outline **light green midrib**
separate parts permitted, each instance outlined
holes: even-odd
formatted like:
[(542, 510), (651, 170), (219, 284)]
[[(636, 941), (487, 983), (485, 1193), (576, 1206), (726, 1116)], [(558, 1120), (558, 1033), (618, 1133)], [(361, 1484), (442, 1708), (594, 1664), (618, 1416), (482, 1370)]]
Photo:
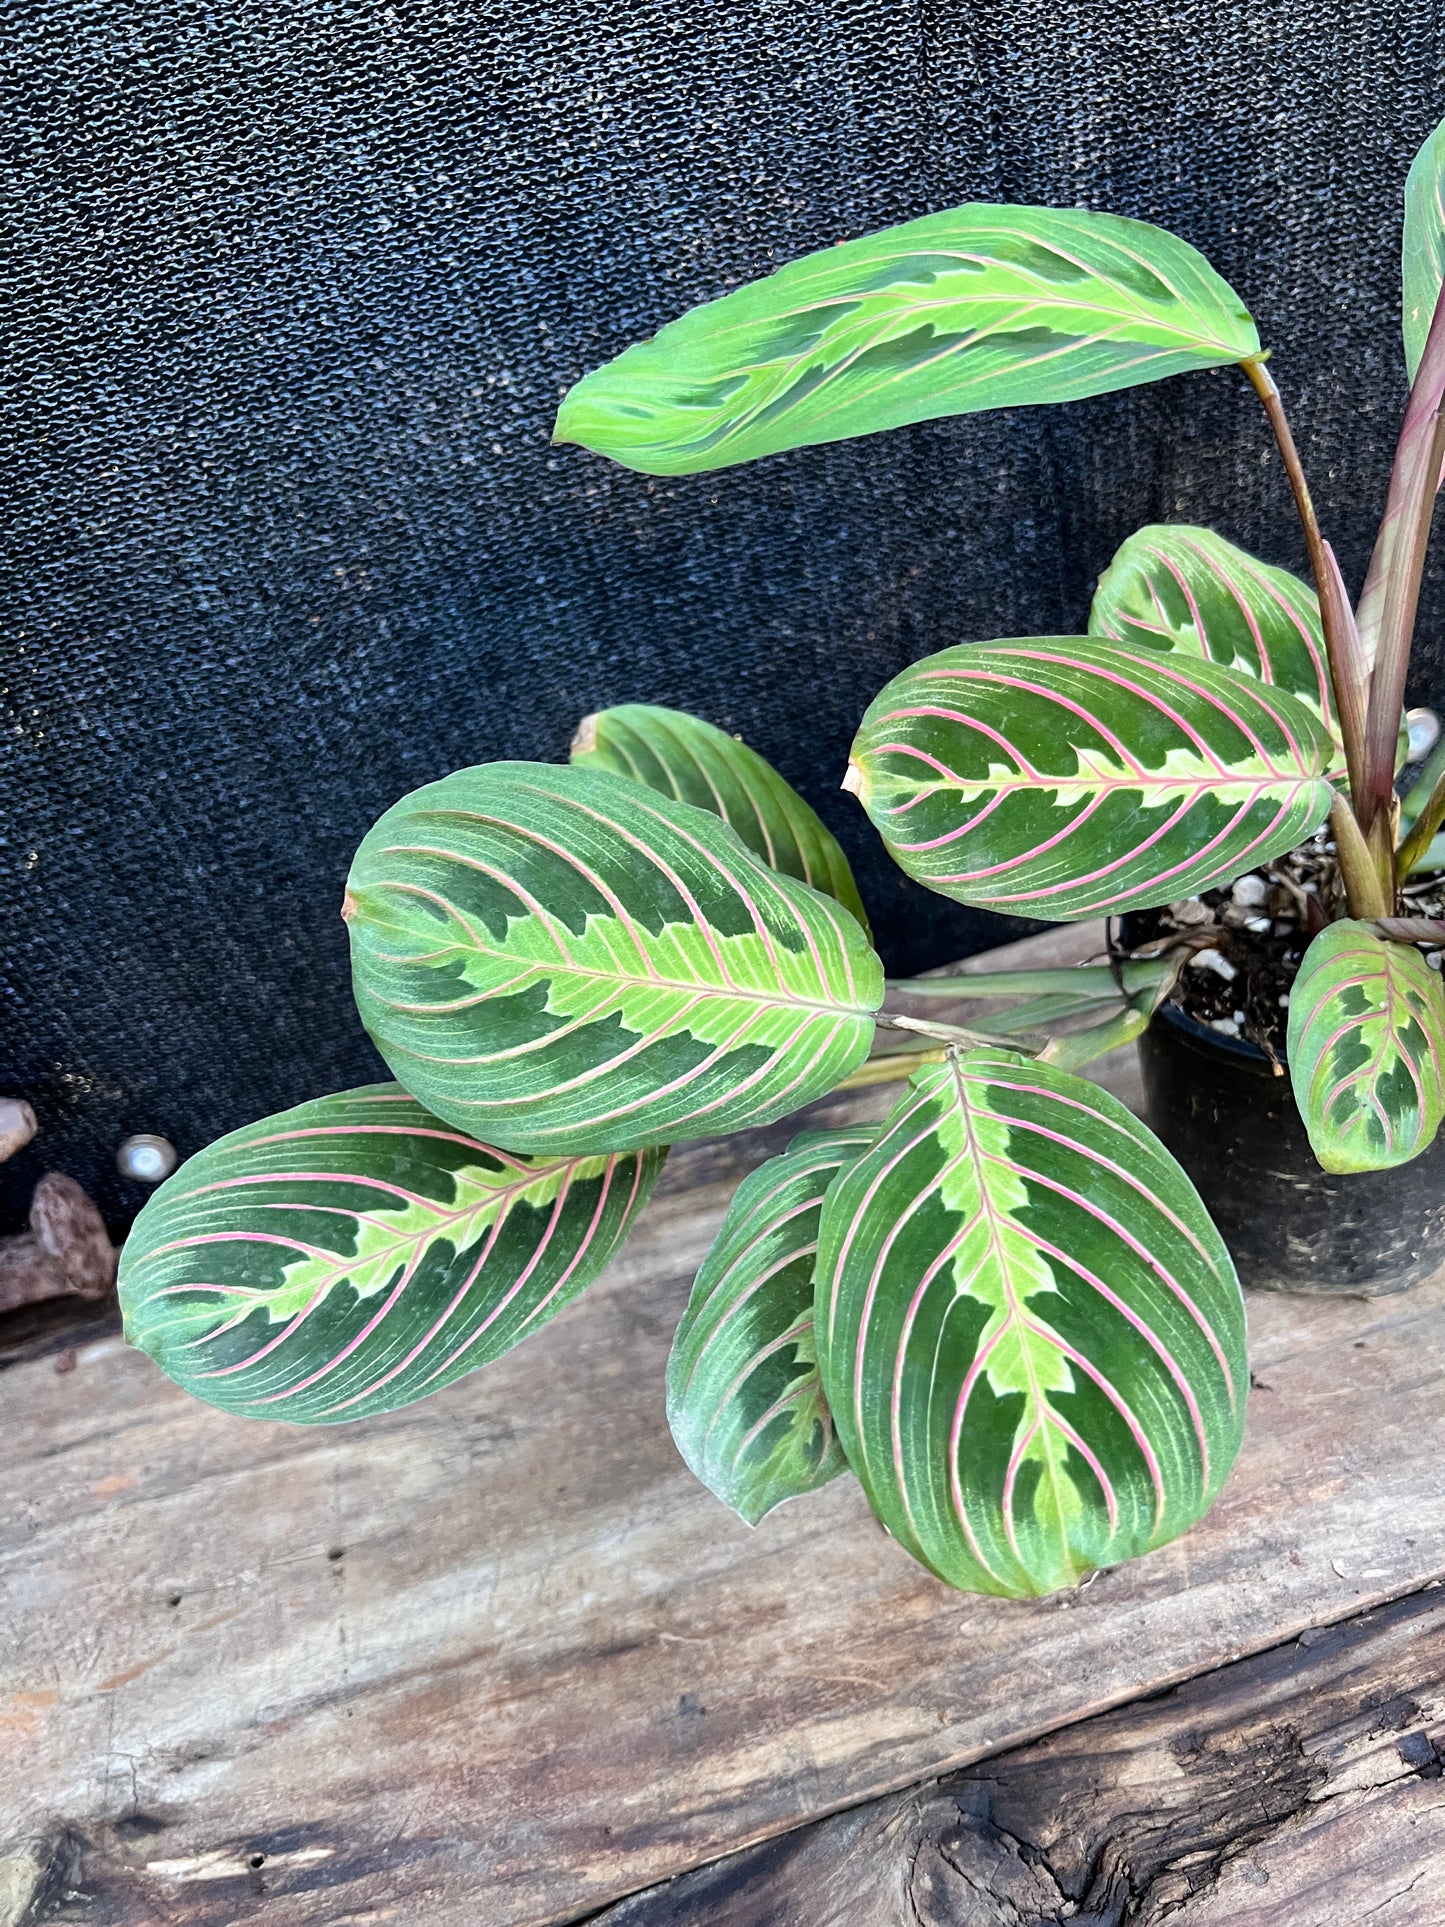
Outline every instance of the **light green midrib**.
[[(1006, 1321), (1014, 1332), (1025, 1362), (1030, 1398), (1044, 1441), (1044, 1454), (1060, 1537), (1061, 1556), (1065, 1570), (1072, 1573), (1078, 1569), (1070, 1547), (1050, 1426), (1046, 1414), (1049, 1409), (1038, 1388), (1031, 1346), (1027, 1336), (1029, 1325), (1016, 1296), (998, 1228), (999, 1222), (983, 1166), (983, 1154), (978, 1146), (962, 1072), (955, 1058), (949, 1062), (968, 1140), (968, 1151), (978, 1192), (987, 1213), (990, 1239), (998, 1256), (999, 1272), (1007, 1302)], [(1010, 1540), (1010, 1550), (1024, 1570), (1030, 1570)], [(1017, 1444), (1017, 1431), (1009, 1455)], [(1005, 1539), (1009, 1539), (1005, 1521)]]
[[(729, 332), (744, 336), (763, 327), (812, 316), (828, 308), (847, 305), (850, 313), (838, 319), (851, 332), (883, 319), (901, 328), (944, 312), (966, 320), (969, 311), (1015, 304), (1018, 312), (971, 330), (972, 341), (987, 340), (1037, 313), (1069, 313), (1088, 323), (1106, 322), (1113, 325), (1094, 336), (1075, 336), (1077, 346), (1117, 340), (1116, 329), (1147, 328), (1171, 337), (1167, 342), (1150, 342), (1127, 336), (1133, 345), (1170, 351), (1193, 350), (1239, 359), (1243, 351), (1239, 343), (1180, 328), (1117, 283), (1109, 284), (1120, 296), (1116, 305), (1041, 291), (1031, 284), (985, 292), (976, 286), (958, 290), (958, 294), (904, 302), (886, 289), (839, 290), (788, 306), (770, 306), (728, 327), (713, 326), (708, 332), (721, 343)], [(813, 347), (788, 359), (708, 369), (708, 379), (722, 380), (781, 371), (791, 372), (829, 346), (826, 333)], [(995, 263), (995, 272), (1026, 278), (1028, 271), (1006, 263)], [(1196, 321), (1204, 319), (1188, 296), (1175, 295)], [(1108, 282), (1107, 271), (1085, 268), (1093, 279)], [(686, 326), (692, 317), (684, 316), (670, 326)], [(673, 344), (668, 342), (657, 349), (664, 356)], [(874, 339), (889, 339), (886, 331)], [(645, 351), (655, 344), (638, 344)]]
[[(833, 1016), (871, 1018), (878, 1007), (830, 1003), (733, 984), (730, 979), (722, 983), (699, 981), (690, 983), (649, 976), (632, 977), (565, 962), (552, 963), (530, 963), (506, 986), (506, 994), (536, 975), (562, 975), (618, 985), (619, 994), (629, 989), (668, 991), (691, 996), (703, 995), (763, 1003), (776, 1007), (814, 1011)], [(464, 957), (475, 956), (509, 965), (519, 961), (503, 952), (490, 951), (479, 944), (452, 943), (426, 954), (434, 958), (453, 950)], [(400, 937), (417, 934), (409, 927), (372, 914), (364, 928), (391, 931)], [(420, 960), (390, 955), (371, 949), (369, 953), (374, 963), (401, 968), (418, 968)], [(411, 1007), (397, 1004), (372, 990), (368, 993), (392, 1009), (405, 1010)], [(481, 990), (474, 1001), (481, 1003), (504, 992)], [(362, 888), (397, 889), (405, 886), (381, 884)], [(423, 1006), (426, 1014), (437, 1014), (438, 1005)], [(351, 926), (360, 934), (362, 927), (359, 917)]]

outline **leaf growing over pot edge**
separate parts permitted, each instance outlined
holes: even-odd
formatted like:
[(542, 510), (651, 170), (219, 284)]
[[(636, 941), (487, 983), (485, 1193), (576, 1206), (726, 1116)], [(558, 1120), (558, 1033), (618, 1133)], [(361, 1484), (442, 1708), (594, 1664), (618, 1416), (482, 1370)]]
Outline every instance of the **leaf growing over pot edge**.
[(877, 1126), (800, 1133), (785, 1151), (748, 1176), (738, 1188), (717, 1238), (695, 1278), (687, 1310), (676, 1332), (668, 1364), (668, 1418), (679, 1451), (698, 1479), (751, 1525), (785, 1499), (814, 1490), (847, 1468), (820, 1385), (813, 1335), (814, 1267), (822, 1196), (842, 1165), (868, 1147)]
[(119, 1271), (126, 1336), (190, 1393), (231, 1413), (312, 1424), (372, 1416), (407, 1404), (503, 1354), (572, 1301), (616, 1252), (656, 1180), (666, 1149), (588, 1157), (518, 1158), (471, 1141), (446, 1126), (395, 1085), (380, 1084), (325, 1097), (231, 1133), (187, 1161), (146, 1203), (125, 1245)]
[(843, 1447), (878, 1516), (905, 1547), (951, 1586), (1010, 1596), (1040, 1596), (1174, 1538), (1201, 1517), (1222, 1485), (1241, 1443), (1248, 1380), (1243, 1302), (1228, 1253), (1185, 1173), (1117, 1099), (1079, 1079), (1000, 1049), (973, 1050), (919, 1072), (872, 1146), (842, 1172), (825, 1197), (817, 1265), (816, 1334), (824, 1384)]
[(832, 900), (764, 866), (720, 819), (601, 770), (499, 762), (460, 772), (407, 796), (381, 817), (356, 852), (347, 891), (354, 987), (362, 1017), (394, 1075), (442, 1118), (513, 1151), (602, 1151), (726, 1132), (774, 1120), (823, 1094), (866, 1056), (883, 987), (881, 966), (857, 923)]
[(977, 410), (1077, 399), (1259, 354), (1258, 332), (1239, 298), (1193, 247), (1149, 223), (1083, 210), (972, 204), (928, 216), (805, 256), (767, 277), (694, 309), (574, 385), (560, 408), (554, 439), (581, 444), (645, 473), (679, 474), (719, 468), (787, 449)]
[(1158, 525), (1141, 528), (1119, 548), (1099, 582), (1089, 616), (1089, 633), (1120, 643), (1205, 659), (1282, 689), (1301, 701), (1332, 729), (1333, 703), (1317, 598), (1310, 587), (1286, 570), (1262, 562), (1209, 529), (1184, 525)]
[(1318, 934), (1308, 948), (1291, 993), (1287, 1037), (1287, 1054), (1295, 1098), (1317, 1158), (1326, 1171), (1344, 1173), (1382, 1169), (1408, 1162), (1431, 1144), (1445, 1112), (1445, 991), (1420, 954), (1409, 946), (1382, 940), (1362, 921), (1341, 919)]
[(1329, 811), (1332, 739), (1312, 713), (1292, 696), (1210, 663), (1084, 638), (1034, 638), (955, 647), (916, 663), (883, 688), (863, 717), (845, 786), (855, 790), (899, 866), (928, 888), (970, 904), (1056, 920), (1081, 919), (1189, 895), (1285, 852), (1317, 828)]
[(601, 768), (721, 817), (767, 865), (837, 899), (867, 931), (867, 917), (843, 850), (815, 812), (768, 762), (739, 739), (687, 713), (655, 705), (629, 704), (615, 706), (584, 718), (573, 741), (570, 760), (576, 766)]

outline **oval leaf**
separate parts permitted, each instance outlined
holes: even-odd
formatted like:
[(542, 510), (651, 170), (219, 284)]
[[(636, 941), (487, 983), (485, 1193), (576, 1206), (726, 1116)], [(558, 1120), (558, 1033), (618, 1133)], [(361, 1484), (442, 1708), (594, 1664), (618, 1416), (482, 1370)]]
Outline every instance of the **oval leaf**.
[(1290, 850), (1325, 819), (1330, 801), (1331, 738), (1308, 709), (1292, 697), (1217, 666), (1082, 638), (1039, 638), (955, 647), (920, 661), (885, 687), (865, 714), (845, 782), (860, 798), (898, 864), (926, 887), (967, 903), (1054, 920), (1082, 919), (1190, 895)]
[(688, 1307), (674, 1337), (667, 1372), (667, 1412), (675, 1443), (695, 1477), (751, 1525), (779, 1503), (820, 1487), (846, 1468), (819, 1379), (813, 1335), (814, 1267), (822, 1196), (840, 1168), (869, 1145), (877, 1126), (804, 1133), (740, 1184), (719, 1233), (694, 1281)]
[(730, 1131), (774, 1120), (825, 1093), (866, 1056), (883, 987), (881, 967), (857, 923), (830, 899), (766, 868), (716, 816), (663, 798), (601, 770), (502, 762), (460, 772), (404, 798), (380, 819), (358, 849), (347, 891), (355, 994), (364, 1021), (395, 1076), (442, 1118), (489, 1141), (526, 1151), (613, 1151)]
[(1079, 1079), (1008, 1052), (987, 1048), (919, 1072), (873, 1145), (841, 1174), (824, 1200), (817, 1271), (816, 1331), (823, 1382), (843, 1446), (881, 1521), (902, 1544), (950, 1586), (1010, 1596), (1040, 1596), (1177, 1537), (1203, 1514), (1223, 1483), (1241, 1442), (1248, 1379), (1243, 1302), (1228, 1253), (1185, 1173), (1117, 1099)]
[(1421, 146), (1407, 175), (1402, 260), (1402, 322), (1407, 370), (1412, 383), (1416, 377), (1445, 276), (1445, 122), (1440, 123)]
[(1077, 399), (1259, 354), (1259, 335), (1239, 298), (1193, 247), (1149, 223), (1085, 211), (975, 204), (951, 209), (808, 255), (763, 279), (695, 309), (576, 384), (560, 408), (554, 439), (583, 445), (644, 473), (676, 474), (720, 468), (782, 450), (976, 410)]
[(519, 1158), (477, 1143), (450, 1129), (395, 1085), (381, 1084), (322, 1098), (227, 1135), (188, 1161), (147, 1201), (121, 1253), (120, 1292), (126, 1335), (180, 1385), (212, 1405), (243, 1415), (315, 1425), (372, 1416), (411, 1402), (503, 1354), (572, 1301), (615, 1253), (656, 1180), (666, 1150), (586, 1157)]
[(1286, 570), (1262, 562), (1207, 528), (1156, 524), (1139, 530), (1120, 547), (1098, 584), (1089, 619), (1089, 633), (1114, 642), (1207, 660), (1288, 692), (1333, 730), (1333, 700), (1317, 597), (1312, 589)]
[(1445, 1112), (1445, 997), (1440, 978), (1413, 947), (1382, 940), (1363, 921), (1343, 920), (1330, 925), (1310, 942), (1291, 993), (1287, 1037), (1287, 1054), (1295, 1098), (1316, 1156), (1325, 1171), (1345, 1173), (1383, 1169), (1408, 1162), (1431, 1144)]
[(796, 878), (840, 902), (868, 930), (866, 913), (842, 848), (818, 816), (765, 759), (734, 736), (687, 713), (654, 705), (619, 705), (584, 718), (573, 741), (570, 761), (577, 766), (607, 769), (667, 796), (718, 815), (769, 867)]

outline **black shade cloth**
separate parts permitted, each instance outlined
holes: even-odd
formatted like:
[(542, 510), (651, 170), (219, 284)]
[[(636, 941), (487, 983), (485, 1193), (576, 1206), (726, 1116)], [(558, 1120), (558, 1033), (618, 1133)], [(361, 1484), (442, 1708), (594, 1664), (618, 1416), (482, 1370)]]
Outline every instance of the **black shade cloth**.
[[(972, 198), (1092, 205), (1165, 223), (1202, 248), (1253, 307), (1293, 415), (1328, 531), (1358, 584), (1405, 390), (1398, 328), (1400, 189), (1415, 147), (1445, 110), (1441, 9), (1368, 0), (1140, 3), (791, 0), (401, 4), (34, 1), (10, 12), (5, 54), (6, 222), (18, 329), (5, 352), (11, 442), (4, 454), (4, 1089), (31, 1097), (47, 1129), (3, 1174), (12, 1224), (43, 1165), (71, 1170), (121, 1223), (145, 1195), (113, 1173), (114, 1146), (131, 1130), (164, 1132), (185, 1152), (259, 1114), (381, 1073), (350, 1004), (339, 897), (351, 850), (377, 812), (410, 787), (486, 757), (560, 758), (583, 711), (627, 698), (684, 706), (745, 735), (799, 786), (845, 840), (895, 972), (997, 942), (1010, 928), (904, 884), (837, 783), (863, 703), (904, 662), (956, 640), (1080, 628), (1094, 579), (1119, 541), (1145, 519), (1207, 520), (1271, 559), (1302, 568), (1303, 550), (1259, 408), (1233, 370), (1073, 406), (935, 424), (681, 481), (648, 480), (547, 440), (557, 397), (581, 373), (688, 306), (811, 248)], [(1442, 582), (1431, 570), (1414, 695), (1440, 687)]]

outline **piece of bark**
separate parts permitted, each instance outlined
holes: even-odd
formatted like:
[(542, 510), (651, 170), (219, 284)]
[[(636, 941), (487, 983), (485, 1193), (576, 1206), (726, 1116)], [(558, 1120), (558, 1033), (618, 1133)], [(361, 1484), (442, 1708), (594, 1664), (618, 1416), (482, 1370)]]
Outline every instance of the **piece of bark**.
[(118, 1258), (100, 1213), (78, 1182), (61, 1173), (49, 1173), (42, 1177), (33, 1194), (29, 1217), (31, 1230), (46, 1253), (59, 1263), (71, 1290), (85, 1298), (104, 1298), (114, 1285)]
[(73, 1289), (59, 1260), (46, 1251), (35, 1233), (28, 1232), (0, 1238), (0, 1313), (51, 1299), (73, 1295)]
[(0, 1163), (5, 1161), (27, 1145), (35, 1136), (38, 1128), (35, 1114), (29, 1103), (22, 1099), (12, 1098), (0, 1098)]
[(693, 1872), (594, 1916), (595, 1927), (898, 1927), (1155, 1927), (1167, 1921), (1188, 1927), (1325, 1927), (1368, 1918), (1388, 1927), (1436, 1927), (1445, 1914), (1445, 1786), (1437, 1744), (1445, 1747), (1445, 1594), (1434, 1590), (1186, 1684), (1150, 1702), (1125, 1707), (942, 1780), (856, 1808)]

